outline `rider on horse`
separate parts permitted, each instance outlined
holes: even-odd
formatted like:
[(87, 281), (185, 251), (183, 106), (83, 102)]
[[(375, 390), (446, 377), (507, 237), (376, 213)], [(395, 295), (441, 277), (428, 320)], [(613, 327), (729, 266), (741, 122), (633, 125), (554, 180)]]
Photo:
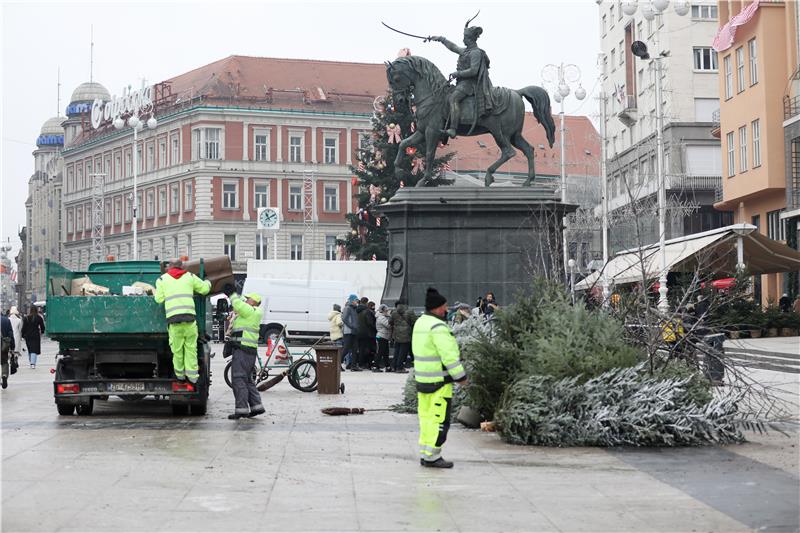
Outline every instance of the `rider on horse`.
[(465, 47), (461, 47), (441, 36), (433, 36), (430, 40), (440, 42), (451, 51), (458, 54), (457, 71), (450, 74), (450, 79), (455, 78), (457, 82), (455, 87), (449, 96), (450, 112), (449, 128), (445, 132), (449, 137), (454, 138), (459, 124), (460, 114), (460, 104), (468, 96), (475, 95), (476, 108), (475, 119), (490, 112), (494, 107), (493, 88), (488, 75), (489, 59), (485, 52), (477, 46), (477, 40), (483, 32), (482, 28), (475, 26), (464, 28), (463, 40)]

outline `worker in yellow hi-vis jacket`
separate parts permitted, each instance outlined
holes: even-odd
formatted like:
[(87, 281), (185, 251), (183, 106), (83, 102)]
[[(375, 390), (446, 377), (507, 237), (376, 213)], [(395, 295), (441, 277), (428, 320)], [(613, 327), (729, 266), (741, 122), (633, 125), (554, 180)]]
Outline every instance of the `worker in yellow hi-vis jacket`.
[(425, 303), (426, 312), (415, 322), (412, 335), (415, 377), (418, 394), (418, 412), (420, 431), (419, 443), (420, 449), (420, 464), (427, 467), (442, 468), (453, 468), (453, 463), (442, 458), (441, 449), (446, 439), (450, 424), (453, 383), (466, 384), (467, 376), (460, 359), (459, 347), (448, 325), (444, 319), (447, 312), (447, 301), (435, 288), (428, 288)]
[(175, 375), (178, 381), (188, 381), (195, 384), (199, 377), (197, 354), (198, 326), (197, 328), (194, 294), (207, 295), (211, 288), (211, 282), (207, 280), (202, 280), (194, 274), (183, 269), (182, 261), (178, 259), (170, 260), (167, 272), (156, 281), (155, 301), (160, 304), (163, 302), (168, 325), (169, 343), (173, 356), (173, 364)]

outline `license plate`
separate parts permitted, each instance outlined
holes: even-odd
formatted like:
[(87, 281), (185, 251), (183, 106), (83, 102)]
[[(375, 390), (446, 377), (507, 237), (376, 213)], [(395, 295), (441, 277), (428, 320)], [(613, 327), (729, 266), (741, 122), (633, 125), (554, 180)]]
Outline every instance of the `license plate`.
[(141, 382), (129, 382), (125, 383), (109, 383), (109, 391), (122, 392), (136, 392), (145, 390), (145, 384)]

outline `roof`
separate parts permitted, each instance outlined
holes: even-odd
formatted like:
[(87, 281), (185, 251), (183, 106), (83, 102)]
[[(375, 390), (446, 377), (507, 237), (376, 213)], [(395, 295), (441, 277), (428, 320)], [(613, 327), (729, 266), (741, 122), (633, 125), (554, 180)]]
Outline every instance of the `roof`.
[[(737, 224), (713, 230), (669, 240), (665, 244), (665, 253), (668, 272), (691, 272), (699, 268), (703, 271), (717, 275), (732, 275), (736, 274), (737, 249), (737, 230), (751, 231), (743, 239), (743, 257), (747, 270), (753, 275), (795, 271), (800, 267), (800, 252), (759, 233), (753, 225)], [(641, 281), (642, 275), (640, 256), (644, 261), (647, 280), (659, 277), (660, 267), (659, 243), (640, 248), (622, 251), (610, 260), (603, 269), (606, 276), (615, 284), (619, 285)], [(587, 289), (600, 281), (601, 271), (596, 271), (577, 284), (575, 288), (579, 290)]]
[(52, 117), (45, 122), (42, 126), (40, 133), (40, 135), (64, 135), (64, 129), (61, 124), (67, 119), (64, 117)]
[(165, 81), (171, 85), (172, 94), (182, 98), (194, 98), (202, 95), (205, 99), (243, 100), (262, 107), (295, 108), (311, 110), (371, 113), (374, 97), (385, 94), (387, 89), (386, 70), (383, 64), (343, 62), (301, 59), (273, 58), (232, 55), (225, 58), (176, 76)]
[(97, 82), (91, 81), (80, 84), (73, 92), (70, 101), (70, 103), (91, 101), (92, 102), (96, 99), (100, 99), (106, 101), (110, 101), (110, 93), (103, 85)]
[[(565, 126), (567, 175), (599, 176), (600, 152), (600, 136), (587, 116), (565, 116)], [(500, 150), (489, 134), (472, 137), (457, 137), (449, 142), (446, 149), (440, 149), (439, 153), (443, 154), (449, 151), (457, 151), (457, 156), (449, 163), (453, 170), (459, 172), (478, 172), (483, 173), (488, 166), (499, 158)], [(560, 176), (560, 149), (558, 131), (553, 149), (548, 146), (544, 129), (530, 112), (526, 112), (523, 130), (523, 135), (534, 148), (536, 175)], [(527, 174), (527, 159), (520, 150), (515, 149), (517, 155), (499, 168), (496, 174), (509, 173)], [(553, 117), (558, 129), (559, 121), (558, 115)]]

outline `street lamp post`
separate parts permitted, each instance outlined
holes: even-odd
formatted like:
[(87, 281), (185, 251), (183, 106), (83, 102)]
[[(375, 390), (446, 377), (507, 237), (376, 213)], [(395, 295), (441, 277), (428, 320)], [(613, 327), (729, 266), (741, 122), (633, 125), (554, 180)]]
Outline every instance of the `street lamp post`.
[[(576, 65), (560, 63), (559, 65), (551, 64), (546, 65), (542, 71), (542, 77), (545, 83), (553, 86), (553, 99), (560, 104), (560, 176), (561, 202), (566, 204), (567, 196), (565, 133), (565, 122), (564, 101), (571, 92), (571, 85), (577, 85), (574, 94), (577, 100), (583, 100), (587, 93), (580, 83), (581, 71)], [(565, 214), (562, 220), (562, 239), (563, 266), (566, 277), (568, 269), (568, 251), (567, 228), (568, 219)]]
[(133, 129), (133, 137), (134, 141), (133, 148), (133, 176), (132, 237), (133, 241), (132, 248), (133, 259), (138, 261), (138, 193), (137, 189), (138, 171), (138, 131), (143, 128), (145, 123), (149, 129), (155, 129), (158, 123), (155, 117), (151, 115), (149, 119), (145, 122), (140, 119), (137, 115), (133, 114), (126, 119), (118, 116), (113, 122), (115, 129), (122, 129), (126, 123)]
[(568, 260), (568, 264), (570, 279), (570, 288), (572, 305), (575, 306), (575, 274), (574, 269), (576, 265), (575, 259), (571, 258)]

